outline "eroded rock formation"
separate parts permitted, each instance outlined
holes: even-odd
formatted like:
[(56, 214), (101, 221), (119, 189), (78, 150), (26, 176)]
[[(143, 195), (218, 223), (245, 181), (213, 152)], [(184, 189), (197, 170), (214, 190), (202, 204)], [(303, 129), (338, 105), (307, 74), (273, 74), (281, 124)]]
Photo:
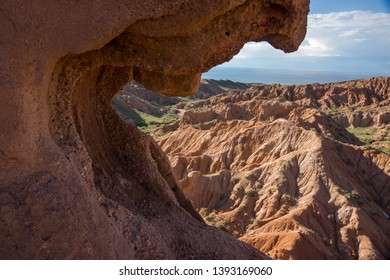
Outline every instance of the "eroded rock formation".
[(205, 1), (186, 0), (164, 1), (105, 1), (11, 1), (5, 0), (0, 3), (0, 84), (2, 101), (0, 115), (0, 258), (258, 258), (266, 258), (262, 253), (220, 231), (205, 224), (179, 189), (173, 176), (167, 159), (152, 139), (139, 132), (134, 126), (125, 124), (110, 107), (110, 100), (128, 81), (134, 79), (149, 88), (170, 95), (194, 93), (197, 88), (201, 72), (232, 58), (247, 41), (268, 41), (275, 47), (288, 51), (294, 51), (305, 36), (308, 1), (271, 0)]
[(390, 141), (390, 123), (384, 114), (389, 111), (390, 78), (377, 78), (352, 82), (321, 85), (279, 86), (281, 85), (257, 86), (238, 92), (226, 93), (209, 99), (187, 104), (177, 126), (159, 130), (165, 134), (158, 136), (158, 142), (171, 160), (175, 176), (179, 179), (185, 193), (209, 224), (219, 227), (276, 259), (390, 259), (390, 155), (362, 144), (360, 139), (349, 133), (338, 120), (338, 116), (351, 113), (364, 115), (368, 112), (383, 112), (380, 123), (375, 122), (370, 124), (385, 133), (380, 144)]

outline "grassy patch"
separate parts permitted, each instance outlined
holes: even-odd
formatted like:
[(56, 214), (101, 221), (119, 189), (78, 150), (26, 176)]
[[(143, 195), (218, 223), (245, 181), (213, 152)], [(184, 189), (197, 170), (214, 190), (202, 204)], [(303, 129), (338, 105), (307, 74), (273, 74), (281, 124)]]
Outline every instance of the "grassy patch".
[(331, 117), (335, 117), (335, 116), (347, 114), (347, 113), (357, 111), (356, 108), (350, 107), (325, 107), (320, 109), (323, 113)]
[(170, 124), (174, 122), (178, 119), (177, 111), (174, 106), (165, 106), (160, 110), (156, 111), (152, 115), (130, 107), (119, 98), (114, 98), (112, 102), (112, 106), (127, 122), (131, 122), (135, 125), (142, 131), (149, 134), (153, 132), (157, 128), (163, 125)]
[(351, 127), (346, 129), (348, 132), (354, 135), (366, 145), (364, 146), (366, 146), (377, 149), (385, 153), (390, 154), (390, 135), (388, 134), (387, 133), (387, 137), (381, 138), (377, 135), (377, 129), (373, 127)]
[(359, 127), (353, 128), (355, 127), (350, 127), (346, 130), (350, 133), (356, 136), (360, 140), (367, 145), (368, 145), (375, 141), (376, 139), (375, 135), (376, 131), (376, 129), (372, 127)]
[(135, 110), (143, 120), (145, 124), (146, 125), (140, 126), (140, 130), (146, 133), (151, 133), (157, 128), (163, 125), (172, 123), (178, 119), (177, 115), (171, 110), (168, 111), (163, 114), (159, 117), (155, 116), (139, 111)]
[[(379, 146), (379, 147), (376, 148), (379, 149), (381, 151), (390, 155), (390, 147)], [(390, 146), (390, 141), (386, 141), (386, 142), (388, 145), (389, 146)]]

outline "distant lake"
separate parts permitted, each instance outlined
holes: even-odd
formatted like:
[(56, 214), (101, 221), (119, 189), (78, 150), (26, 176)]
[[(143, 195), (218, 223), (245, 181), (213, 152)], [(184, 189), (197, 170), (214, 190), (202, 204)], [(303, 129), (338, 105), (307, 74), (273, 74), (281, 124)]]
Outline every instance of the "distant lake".
[(332, 71), (302, 70), (288, 70), (266, 69), (243, 68), (221, 67), (215, 67), (202, 75), (202, 79), (231, 80), (237, 82), (250, 83), (279, 84), (297, 84), (320, 83), (340, 82), (344, 81), (353, 80), (378, 76), (387, 76), (382, 74), (366, 73), (330, 72)]

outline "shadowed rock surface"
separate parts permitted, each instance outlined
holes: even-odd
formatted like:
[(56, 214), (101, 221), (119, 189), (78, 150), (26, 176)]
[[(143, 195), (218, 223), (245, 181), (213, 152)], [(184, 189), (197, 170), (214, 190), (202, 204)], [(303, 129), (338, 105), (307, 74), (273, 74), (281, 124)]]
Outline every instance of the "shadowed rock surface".
[[(376, 128), (384, 133), (376, 144), (390, 143), (390, 123), (386, 116), (389, 109), (390, 78), (375, 78), (350, 82), (321, 85), (282, 86), (278, 85), (258, 86), (241, 91), (222, 94), (206, 100), (190, 103), (185, 107), (177, 127), (161, 128), (156, 139), (171, 160), (174, 173), (179, 180), (184, 192), (207, 222), (250, 244), (275, 259), (390, 259), (390, 154), (372, 148), (367, 143), (347, 131), (359, 129)], [(365, 123), (366, 127), (352, 127), (362, 124), (364, 117), (359, 123), (339, 122), (342, 117), (350, 118), (351, 114), (373, 117)]]
[(206, 225), (180, 190), (173, 176), (167, 159), (152, 139), (133, 126), (125, 123), (110, 107), (111, 98), (126, 84), (133, 79), (156, 91), (170, 95), (188, 95), (197, 91), (201, 72), (232, 58), (247, 41), (269, 41), (274, 47), (289, 51), (295, 51), (305, 36), (309, 1), (267, 0), (209, 1), (181, 0), (169, 1), (139, 0), (129, 1), (15, 1), (6, 0), (0, 2), (0, 87), (2, 103), (0, 114), (0, 259), (82, 259), (229, 258), (267, 258), (263, 254), (244, 243), (236, 240), (222, 231)]

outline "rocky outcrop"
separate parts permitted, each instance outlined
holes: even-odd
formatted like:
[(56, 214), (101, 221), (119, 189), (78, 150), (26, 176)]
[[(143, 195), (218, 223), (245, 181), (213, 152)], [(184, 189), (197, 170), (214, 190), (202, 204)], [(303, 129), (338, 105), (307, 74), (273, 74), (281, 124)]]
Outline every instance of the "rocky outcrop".
[[(156, 139), (171, 160), (175, 176), (179, 179), (185, 193), (207, 222), (248, 243), (276, 259), (390, 259), (390, 156), (378, 150), (363, 146), (361, 141), (333, 119), (330, 108), (349, 111), (350, 106), (363, 111), (371, 105), (361, 106), (361, 98), (353, 102), (337, 89), (347, 84), (360, 86), (356, 89), (350, 85), (349, 92), (367, 92), (372, 84), (386, 84), (389, 79), (373, 79), (342, 84), (316, 85), (294, 86), (285, 87), (276, 85), (254, 87), (240, 92), (223, 94), (210, 99), (189, 104), (175, 130), (167, 131)], [(376, 110), (386, 109), (388, 88), (373, 87), (381, 91), (373, 91), (364, 103), (377, 103)], [(327, 107), (325, 100), (332, 100), (338, 107)], [(322, 95), (316, 96), (316, 91), (307, 91), (314, 86)], [(289, 88), (294, 88), (290, 95), (282, 92)], [(389, 125), (385, 117), (381, 117), (385, 126)]]
[(276, 47), (288, 51), (296, 50), (305, 35), (308, 1), (271, 0), (213, 1), (178, 0), (172, 1), (85, 1), (76, 3), (68, 1), (5, 1), (0, 4), (1, 61), (0, 70), (1, 105), (0, 119), (0, 258), (6, 259), (131, 258), (266, 258), (262, 253), (222, 232), (203, 223), (176, 183), (167, 160), (151, 138), (141, 133), (132, 125), (126, 124), (110, 107), (111, 98), (127, 83), (133, 79), (156, 91), (170, 95), (187, 95), (197, 91), (200, 73), (233, 57), (247, 41), (267, 41)]
[(390, 105), (385, 107), (375, 108), (365, 108), (364, 112), (356, 112), (348, 110), (347, 111), (335, 113), (332, 117), (335, 121), (344, 127), (369, 127), (371, 126), (380, 127), (388, 125), (390, 122)]
[(376, 78), (364, 79), (360, 80), (336, 83), (324, 84), (286, 85), (277, 85), (279, 84), (253, 86), (247, 89), (242, 91), (242, 94), (228, 94), (218, 99), (208, 99), (193, 105), (189, 105), (188, 108), (203, 106), (211, 106), (222, 103), (228, 104), (232, 102), (237, 103), (241, 101), (245, 101), (263, 99), (282, 98), (286, 100), (294, 102), (301, 105), (305, 105), (323, 109), (328, 108), (359, 107), (366, 107), (370, 106), (377, 107), (381, 107), (390, 106), (390, 77), (378, 77)]

